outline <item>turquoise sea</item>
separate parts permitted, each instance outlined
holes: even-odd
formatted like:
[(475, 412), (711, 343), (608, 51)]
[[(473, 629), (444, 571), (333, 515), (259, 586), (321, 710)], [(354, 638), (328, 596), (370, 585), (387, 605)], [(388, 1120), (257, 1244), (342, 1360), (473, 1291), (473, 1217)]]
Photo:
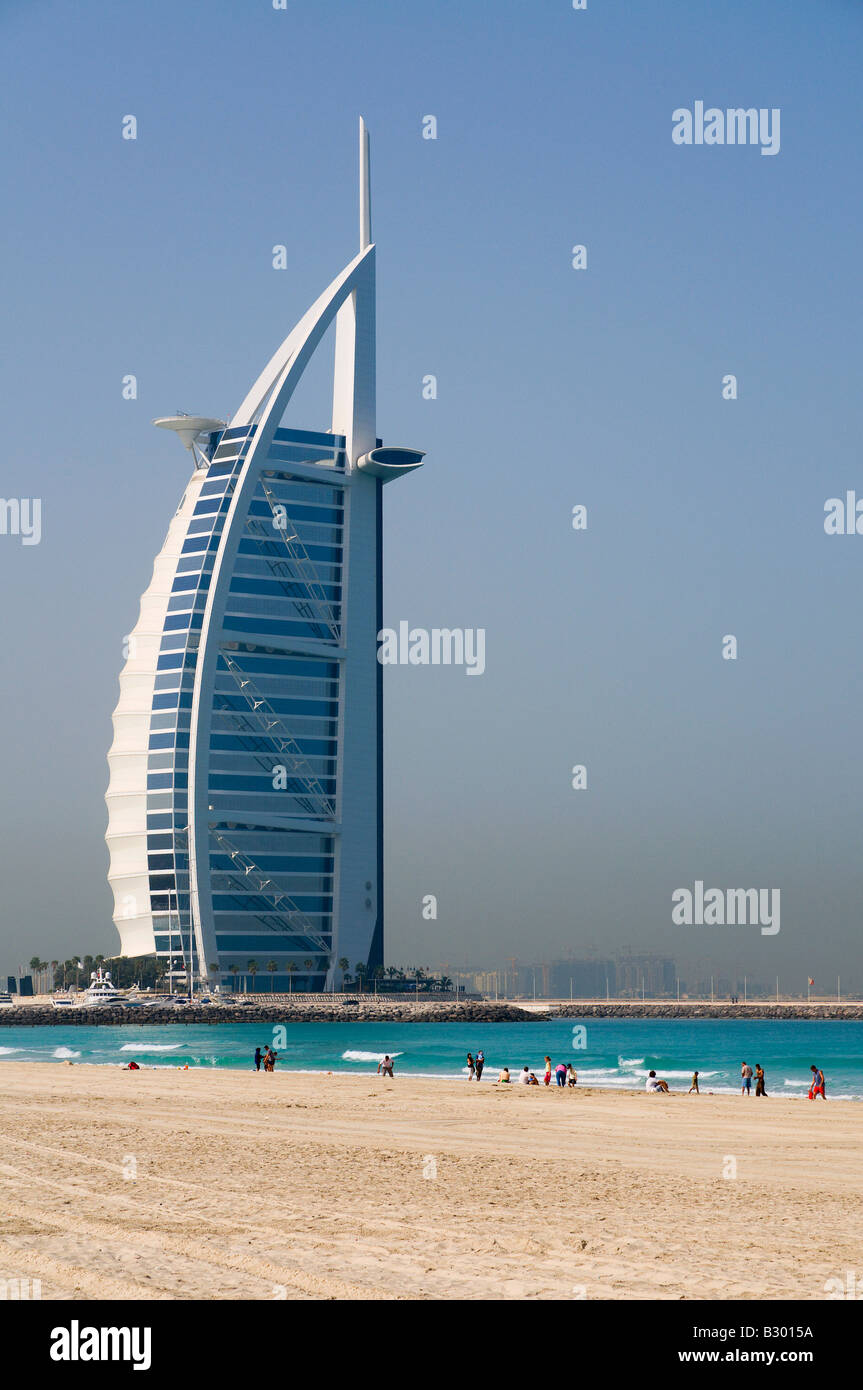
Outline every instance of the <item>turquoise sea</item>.
[[(277, 1012), (270, 1025), (246, 1023), (104, 1026), (5, 1026), (0, 1029), (0, 1062), (76, 1062), (120, 1066), (133, 1059), (145, 1067), (205, 1067), (251, 1069), (255, 1045), (272, 1045), (279, 1054), (278, 1070), (372, 1074), (385, 1051), (396, 1059), (396, 1073), (452, 1078), (463, 1076), (466, 1052), (485, 1051), (487, 1079), (494, 1080), (504, 1064), (514, 1073), (526, 1065), (540, 1073), (547, 1052), (555, 1063), (573, 1061), (581, 1083), (609, 1089), (643, 1086), (648, 1070), (654, 1068), (675, 1089), (687, 1089), (693, 1068), (700, 1071), (703, 1091), (737, 1092), (742, 1061), (764, 1066), (768, 1095), (806, 1097), (810, 1063), (824, 1068), (828, 1098), (863, 1099), (863, 1021), (823, 1021), (574, 1019), (513, 1023), (286, 1023), (282, 1040)], [(573, 1029), (584, 1027), (583, 1040)]]

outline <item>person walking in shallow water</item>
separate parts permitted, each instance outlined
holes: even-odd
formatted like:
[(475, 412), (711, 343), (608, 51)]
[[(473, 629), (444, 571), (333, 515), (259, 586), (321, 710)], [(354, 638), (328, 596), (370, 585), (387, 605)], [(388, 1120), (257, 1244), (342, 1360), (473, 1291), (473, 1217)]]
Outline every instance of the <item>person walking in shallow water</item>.
[(809, 1098), (814, 1099), (819, 1093), (821, 1097), (826, 1100), (826, 1085), (823, 1070), (813, 1065), (809, 1068), (812, 1074), (812, 1081), (809, 1093)]
[(756, 1097), (762, 1096), (766, 1097), (767, 1093), (765, 1087), (765, 1075), (763, 1069), (760, 1064), (756, 1063), (755, 1070), (756, 1088), (755, 1093)]
[(751, 1067), (748, 1063), (744, 1062), (741, 1067), (741, 1094), (747, 1096), (751, 1095), (751, 1084), (753, 1072)]
[(693, 1074), (692, 1081), (688, 1094), (691, 1094), (694, 1090), (696, 1094), (700, 1094), (698, 1081), (699, 1073), (696, 1069)]

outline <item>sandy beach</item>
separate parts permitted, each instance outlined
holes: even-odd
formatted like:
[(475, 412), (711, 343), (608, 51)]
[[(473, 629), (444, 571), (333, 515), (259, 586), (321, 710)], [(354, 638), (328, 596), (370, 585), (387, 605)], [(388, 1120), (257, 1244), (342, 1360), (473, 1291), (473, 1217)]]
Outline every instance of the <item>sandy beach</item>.
[(824, 1299), (826, 1281), (860, 1270), (863, 1244), (863, 1105), (773, 1099), (548, 1090), (440, 1080), (164, 1069), (129, 1073), (105, 1067), (12, 1063), (0, 1067), (0, 1277), (41, 1279), (43, 1299), (622, 1299)]

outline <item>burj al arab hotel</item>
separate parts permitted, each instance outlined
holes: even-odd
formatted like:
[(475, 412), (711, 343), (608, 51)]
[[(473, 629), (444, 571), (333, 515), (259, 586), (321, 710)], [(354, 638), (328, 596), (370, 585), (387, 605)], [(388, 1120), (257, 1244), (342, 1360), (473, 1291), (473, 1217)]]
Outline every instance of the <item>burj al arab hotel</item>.
[[(259, 989), (314, 990), (338, 987), (341, 960), (372, 970), (383, 962), (382, 687), (376, 640), (382, 625), (382, 488), (422, 465), (421, 451), (384, 445), (376, 435), (375, 247), (371, 240), (368, 134), (360, 121), (360, 249), (283, 341), (228, 422), (183, 414), (153, 422), (179, 435), (194, 466), (127, 642), (109, 760), (108, 815), (109, 876), (123, 955), (157, 954), (179, 963), (186, 978), (229, 990), (256, 965)], [(282, 427), (281, 420), (307, 364), (335, 321), (332, 425), (328, 432)]]

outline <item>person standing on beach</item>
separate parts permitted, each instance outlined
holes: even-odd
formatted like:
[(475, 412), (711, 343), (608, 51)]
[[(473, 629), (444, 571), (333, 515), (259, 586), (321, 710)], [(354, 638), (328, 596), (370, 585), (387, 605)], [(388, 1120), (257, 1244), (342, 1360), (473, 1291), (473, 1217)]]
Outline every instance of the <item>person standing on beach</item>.
[(696, 1094), (700, 1094), (699, 1089), (698, 1076), (699, 1078), (699, 1073), (696, 1069), (693, 1074), (692, 1081), (688, 1094), (691, 1094), (694, 1089)]
[(482, 1073), (484, 1066), (484, 1054), (481, 1050), (477, 1053), (475, 1065), (477, 1083), (481, 1080)]
[(260, 1047), (256, 1047), (254, 1057), (255, 1071), (259, 1072), (261, 1067), (262, 1055), (262, 1051)]
[(577, 1084), (577, 1073), (572, 1063), (570, 1063), (567, 1068), (567, 1083), (568, 1087), (575, 1087)]
[(809, 1098), (813, 1099), (820, 1094), (822, 1098), (826, 1100), (826, 1084), (823, 1070), (813, 1065), (809, 1068), (813, 1075), (812, 1082), (809, 1093)]
[(756, 1063), (755, 1069), (756, 1087), (755, 1093), (756, 1097), (763, 1096), (767, 1096), (765, 1085), (765, 1077), (763, 1069), (760, 1064)]
[(742, 1082), (741, 1095), (751, 1095), (751, 1084), (753, 1072), (748, 1063), (744, 1062), (741, 1067), (741, 1076)]
[(271, 1047), (267, 1047), (266, 1053), (264, 1057), (263, 1062), (265, 1072), (273, 1073), (274, 1071), (277, 1055)]
[(475, 1074), (475, 1064), (471, 1053), (467, 1052), (467, 1065), (469, 1072), (468, 1080), (473, 1079)]
[(567, 1070), (566, 1064), (560, 1062), (555, 1069), (556, 1081), (558, 1087), (561, 1088), (566, 1086)]
[(552, 1069), (550, 1056), (546, 1056), (544, 1060), (545, 1064), (544, 1083), (547, 1087), (550, 1085)]
[(379, 1074), (390, 1077), (390, 1079), (394, 1079), (394, 1066), (393, 1061), (387, 1053), (379, 1062), (377, 1070)]

